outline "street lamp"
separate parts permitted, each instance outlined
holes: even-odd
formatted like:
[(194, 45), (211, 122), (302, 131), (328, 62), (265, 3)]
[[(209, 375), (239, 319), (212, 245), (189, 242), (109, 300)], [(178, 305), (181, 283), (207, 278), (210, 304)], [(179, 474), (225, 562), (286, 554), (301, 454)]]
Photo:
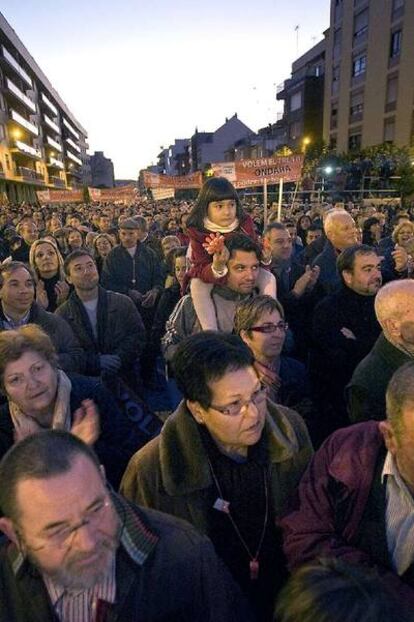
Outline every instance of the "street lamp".
[(311, 143), (311, 139), (308, 137), (304, 137), (302, 141), (302, 148), (303, 152), (307, 152), (306, 151), (307, 146)]
[(328, 175), (332, 173), (333, 171), (333, 167), (331, 166), (326, 166), (324, 170), (324, 172)]

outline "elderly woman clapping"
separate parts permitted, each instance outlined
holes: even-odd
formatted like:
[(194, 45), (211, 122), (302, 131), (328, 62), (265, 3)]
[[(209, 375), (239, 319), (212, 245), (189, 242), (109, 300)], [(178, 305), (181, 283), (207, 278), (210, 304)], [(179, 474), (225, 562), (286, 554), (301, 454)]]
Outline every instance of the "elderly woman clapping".
[(0, 333), (0, 379), (1, 387), (7, 398), (7, 403), (0, 408), (0, 458), (16, 442), (43, 429), (51, 428), (70, 431), (90, 445), (94, 445), (98, 456), (105, 467), (109, 481), (116, 486), (131, 455), (140, 445), (134, 428), (129, 421), (125, 421), (111, 395), (98, 381), (77, 375), (70, 377), (57, 367), (57, 356), (50, 339), (37, 325), (29, 324), (16, 330), (4, 331)]

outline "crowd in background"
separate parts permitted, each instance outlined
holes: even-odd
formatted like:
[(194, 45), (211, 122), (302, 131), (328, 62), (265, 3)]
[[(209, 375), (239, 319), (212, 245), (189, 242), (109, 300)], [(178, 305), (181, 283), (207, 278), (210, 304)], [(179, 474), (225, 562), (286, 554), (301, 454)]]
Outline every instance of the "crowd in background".
[[(255, 199), (240, 200), (232, 188), (209, 181), (196, 201), (146, 200), (129, 206), (108, 204), (12, 205), (0, 207), (0, 379), (4, 396), (0, 410), (0, 459), (15, 443), (44, 428), (68, 430), (94, 449), (111, 485), (131, 502), (185, 519), (210, 538), (216, 552), (240, 588), (256, 621), (365, 621), (408, 620), (414, 604), (414, 409), (414, 279), (414, 221), (412, 205), (298, 202), (283, 206), (279, 222), (276, 204), (267, 210)], [(21, 388), (26, 374), (35, 388)]]

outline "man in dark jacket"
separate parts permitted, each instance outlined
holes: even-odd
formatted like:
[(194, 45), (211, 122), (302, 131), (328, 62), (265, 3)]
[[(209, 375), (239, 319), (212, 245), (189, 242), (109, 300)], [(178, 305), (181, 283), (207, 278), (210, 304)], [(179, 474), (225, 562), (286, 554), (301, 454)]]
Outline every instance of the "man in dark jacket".
[(385, 415), (385, 393), (388, 382), (395, 371), (405, 363), (413, 359), (414, 355), (414, 280), (404, 279), (390, 282), (381, 289), (376, 296), (375, 305), (376, 316), (382, 329), (381, 333), (369, 354), (358, 364), (346, 389), (349, 416), (353, 422), (371, 419), (382, 420)]
[(60, 368), (67, 372), (82, 372), (84, 364), (84, 353), (71, 328), (65, 320), (46, 311), (34, 301), (35, 289), (35, 278), (30, 268), (23, 263), (13, 261), (0, 266), (0, 330), (7, 330), (17, 328), (26, 324), (33, 323), (39, 325), (48, 335), (52, 341), (58, 355)]
[(413, 529), (414, 505), (413, 501), (414, 479), (413, 445), (414, 441), (414, 365), (410, 362), (395, 373), (387, 389), (387, 422), (364, 422), (338, 431), (331, 435), (313, 458), (299, 486), (295, 501), (281, 522), (284, 535), (284, 549), (291, 569), (320, 557), (340, 558), (356, 564), (375, 566), (385, 584), (398, 595), (401, 605), (414, 610), (414, 562)]
[(144, 620), (148, 622), (247, 622), (251, 620), (240, 592), (215, 554), (211, 543), (185, 522), (152, 510), (138, 508), (108, 490), (98, 460), (93, 452), (76, 437), (65, 432), (49, 431), (33, 435), (16, 445), (0, 464), (0, 505), (3, 511), (0, 527), (10, 541), (0, 546), (0, 622), (51, 622), (68, 619), (65, 612), (73, 612), (69, 619), (119, 621)]
[(128, 295), (133, 301), (144, 309), (149, 309), (154, 306), (159, 292), (163, 285), (159, 261), (152, 249), (139, 242), (140, 226), (134, 219), (130, 218), (122, 222), (119, 230), (120, 244), (113, 248), (106, 258), (102, 273), (102, 285), (107, 289)]
[(272, 223), (265, 228), (264, 237), (271, 250), (272, 260), (270, 268), (277, 281), (277, 298), (284, 308), (285, 318), (293, 334), (295, 345), (294, 354), (306, 360), (310, 329), (309, 322), (315, 302), (313, 292), (319, 276), (319, 267), (310, 268), (310, 266), (304, 267), (293, 255), (293, 242), (289, 232), (285, 225), (280, 223)]
[(139, 385), (137, 373), (139, 373), (138, 361), (145, 344), (145, 329), (141, 318), (134, 304), (129, 297), (99, 287), (99, 276), (95, 261), (88, 251), (79, 249), (69, 254), (64, 263), (65, 274), (68, 281), (75, 288), (67, 300), (56, 310), (56, 314), (64, 318), (73, 330), (85, 352), (85, 374), (93, 376), (99, 375), (111, 385), (111, 381), (119, 374), (132, 389), (137, 390)]
[(355, 245), (342, 251), (337, 260), (337, 269), (343, 282), (334, 293), (324, 298), (315, 309), (313, 320), (310, 371), (319, 420), (320, 441), (338, 428), (349, 424), (344, 397), (344, 390), (356, 366), (369, 352), (381, 332), (381, 328), (376, 318), (374, 306), (375, 297), (382, 283), (380, 259), (372, 247), (365, 245)]

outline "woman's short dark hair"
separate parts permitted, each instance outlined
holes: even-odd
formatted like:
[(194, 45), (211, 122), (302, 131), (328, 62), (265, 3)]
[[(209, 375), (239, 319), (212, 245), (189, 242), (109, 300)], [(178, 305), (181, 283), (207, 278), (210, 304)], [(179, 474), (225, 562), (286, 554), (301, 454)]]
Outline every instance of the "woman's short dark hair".
[(391, 622), (409, 622), (395, 597), (380, 578), (376, 571), (366, 567), (353, 565), (339, 559), (321, 559), (300, 568), (290, 579), (279, 595), (275, 611), (274, 622), (297, 622), (301, 621), (312, 622)]
[(220, 379), (228, 372), (246, 368), (252, 366), (255, 361), (251, 351), (238, 336), (214, 331), (205, 331), (186, 338), (178, 347), (172, 361), (172, 366), (177, 385), (185, 399), (195, 402), (199, 402), (203, 408), (208, 408), (211, 403), (211, 391), (209, 384)]
[(188, 218), (186, 225), (188, 227), (193, 227), (199, 230), (204, 230), (204, 219), (207, 215), (209, 203), (216, 201), (234, 200), (236, 204), (236, 216), (240, 221), (243, 220), (244, 214), (239, 197), (233, 185), (225, 177), (210, 177), (203, 185)]
[(182, 246), (175, 248), (171, 249), (167, 255), (165, 261), (168, 273), (173, 276), (175, 275), (175, 262), (178, 257), (186, 257), (187, 253), (187, 248)]
[(6, 367), (10, 362), (14, 362), (18, 360), (27, 352), (35, 352), (51, 364), (56, 369), (58, 365), (58, 358), (52, 342), (48, 335), (38, 326), (34, 324), (28, 324), (17, 329), (4, 331), (0, 331), (0, 387), (4, 390), (4, 375)]

